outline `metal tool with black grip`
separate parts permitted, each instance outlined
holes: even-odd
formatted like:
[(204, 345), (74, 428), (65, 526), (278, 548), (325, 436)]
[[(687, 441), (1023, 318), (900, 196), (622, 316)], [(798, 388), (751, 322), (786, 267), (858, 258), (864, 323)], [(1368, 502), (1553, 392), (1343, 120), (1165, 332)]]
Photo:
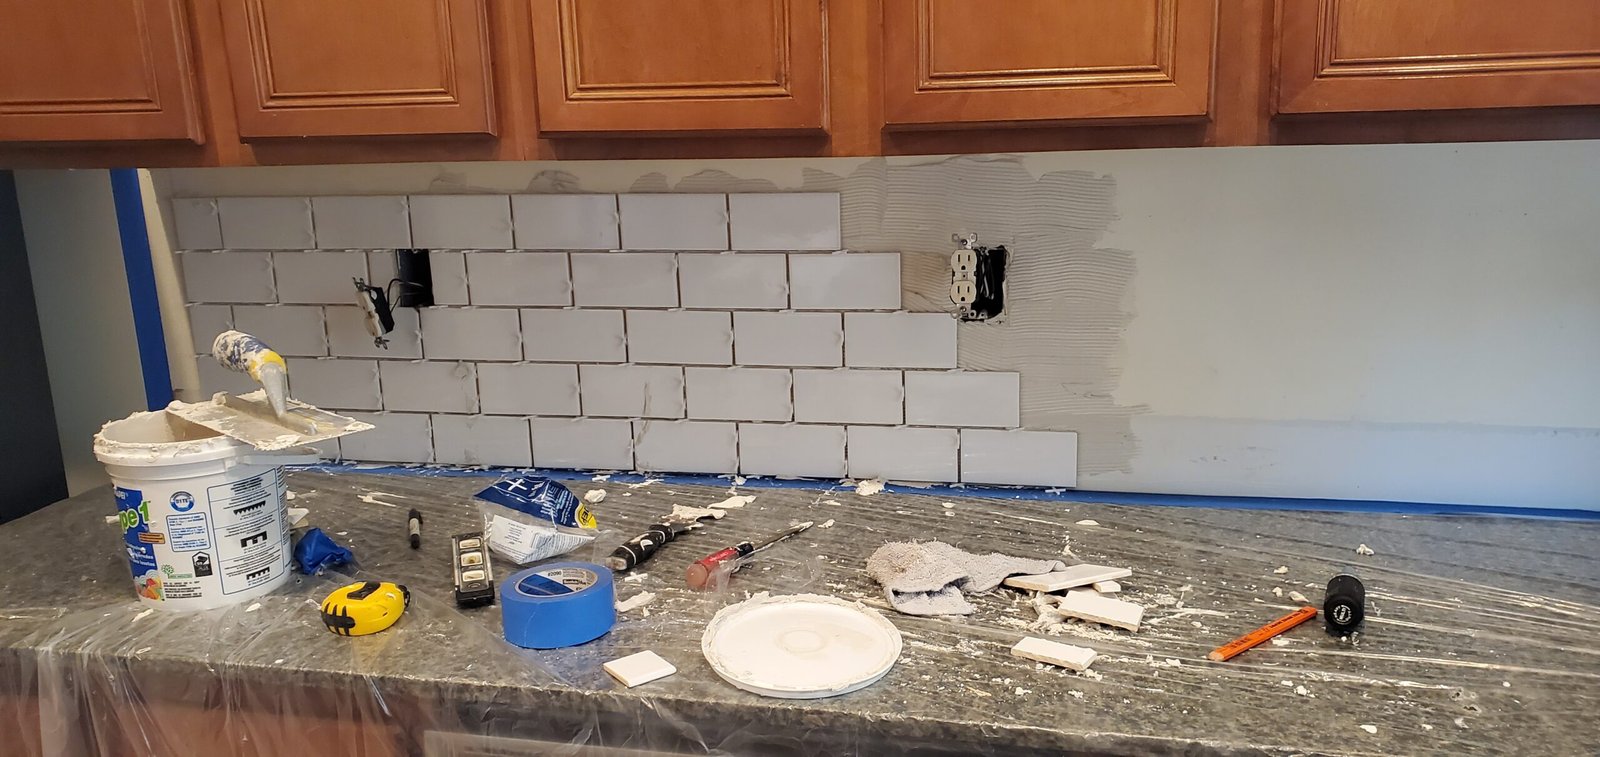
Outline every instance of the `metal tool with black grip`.
[(616, 548), (606, 562), (613, 571), (626, 571), (645, 561), (664, 545), (675, 539), (678, 534), (687, 529), (685, 524), (669, 522), (653, 525), (643, 533)]

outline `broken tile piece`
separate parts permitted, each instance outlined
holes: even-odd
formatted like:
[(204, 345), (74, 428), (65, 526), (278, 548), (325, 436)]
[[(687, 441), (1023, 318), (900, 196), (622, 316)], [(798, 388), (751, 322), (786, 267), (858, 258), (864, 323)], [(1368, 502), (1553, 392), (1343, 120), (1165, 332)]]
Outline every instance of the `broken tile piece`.
[(609, 675), (630, 688), (669, 676), (677, 672), (675, 666), (652, 651), (645, 651), (604, 663), (602, 667)]
[(1082, 586), (1087, 586), (1097, 581), (1105, 581), (1128, 577), (1132, 575), (1131, 569), (1103, 566), (1084, 563), (1072, 566), (1063, 571), (1041, 574), (1015, 576), (1005, 579), (1004, 585), (1015, 588), (1045, 592), (1055, 592)]
[(1122, 589), (1121, 584), (1114, 580), (1095, 581), (1090, 586), (1098, 593), (1104, 594), (1119, 593)]
[(1079, 672), (1087, 670), (1097, 656), (1095, 650), (1089, 648), (1070, 645), (1033, 637), (1025, 637), (1012, 647), (1011, 652), (1013, 656), (1058, 666)]
[(1057, 610), (1064, 615), (1122, 628), (1136, 632), (1142, 619), (1143, 607), (1134, 603), (1103, 596), (1091, 589), (1074, 589), (1067, 592)]

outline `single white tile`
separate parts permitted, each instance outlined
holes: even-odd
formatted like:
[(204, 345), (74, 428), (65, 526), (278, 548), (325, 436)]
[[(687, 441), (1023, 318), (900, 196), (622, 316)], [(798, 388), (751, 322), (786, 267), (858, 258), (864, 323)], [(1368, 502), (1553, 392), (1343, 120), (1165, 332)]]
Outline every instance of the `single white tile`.
[(633, 468), (632, 429), (631, 421), (621, 419), (559, 418), (532, 418), (531, 422), (534, 465), (541, 468), (627, 470)]
[(323, 249), (369, 249), (374, 248), (403, 249), (412, 247), (407, 198), (403, 196), (325, 196), (311, 198), (316, 247)]
[(845, 450), (846, 432), (842, 426), (739, 423), (739, 440), (740, 474), (834, 478), (845, 476), (846, 471)]
[(353, 304), (358, 301), (353, 279), (368, 279), (367, 257), (363, 252), (345, 251), (307, 251), (303, 252), (274, 252), (273, 257), (279, 302), (305, 304)]
[(1099, 654), (1091, 648), (1070, 645), (1034, 637), (1026, 637), (1015, 644), (1011, 650), (1013, 656), (1057, 666), (1076, 671), (1083, 671), (1088, 669)]
[(626, 343), (623, 312), (619, 310), (559, 310), (523, 309), (521, 313), (524, 355), (527, 360), (536, 361), (619, 363), (626, 361)]
[(223, 247), (216, 200), (208, 198), (174, 198), (171, 202), (174, 230), (174, 250), (215, 250)]
[(412, 463), (427, 463), (432, 461), (433, 448), (428, 415), (407, 413), (347, 413), (350, 417), (375, 425), (373, 429), (340, 438), (340, 449), (343, 459), (353, 461)]
[(191, 303), (267, 303), (276, 301), (271, 254), (264, 252), (185, 252), (178, 255), (182, 271), (186, 302)]
[(493, 252), (482, 251), (464, 253), (471, 299), (474, 305), (547, 306), (566, 306), (571, 304), (571, 288), (566, 254), (550, 252)]
[(618, 197), (622, 248), (631, 250), (729, 250), (728, 222), (726, 194), (623, 194)]
[(411, 195), (409, 200), (412, 240), (413, 247), (428, 249), (508, 249), (513, 248), (510, 200), (508, 195)]
[(482, 363), (477, 366), (481, 412), (488, 414), (515, 415), (576, 416), (580, 414), (578, 374), (575, 365), (526, 363)]
[(684, 417), (684, 400), (682, 368), (673, 366), (609, 365), (581, 365), (578, 370), (582, 413), (589, 417), (680, 418)]
[(905, 376), (906, 423), (910, 425), (931, 426), (966, 426), (1012, 428), (1018, 426), (1020, 413), (1019, 374), (1007, 372), (951, 371), (906, 371)]
[[(376, 286), (385, 288), (398, 277), (395, 250), (373, 250), (366, 253), (368, 261), (367, 265), (368, 271), (367, 283)], [(394, 284), (398, 288), (399, 284)]]
[(723, 312), (671, 311), (631, 311), (626, 312), (626, 323), (629, 361), (635, 363), (661, 363), (677, 365), (731, 365), (734, 335), (730, 314)]
[(883, 370), (827, 369), (800, 369), (793, 372), (794, 419), (798, 422), (863, 424), (899, 424), (903, 422), (902, 372)]
[(577, 306), (652, 307), (678, 307), (677, 256), (671, 253), (573, 253), (570, 257), (574, 301)]
[(629, 688), (634, 687), (669, 676), (677, 672), (676, 667), (654, 652), (648, 650), (603, 663), (602, 668), (605, 672)]
[(301, 250), (315, 248), (310, 201), (304, 197), (236, 197), (217, 199), (222, 242), (226, 248), (236, 250)]
[(713, 368), (689, 367), (684, 369), (687, 417), (695, 419), (766, 421), (787, 421), (792, 419), (792, 382), (790, 370), (759, 368)]
[(956, 367), (957, 321), (949, 315), (942, 313), (845, 313), (844, 318), (845, 340), (845, 364), (854, 367), (868, 367), (949, 369)]
[(765, 193), (761, 194), (732, 194), (728, 195), (731, 247), (735, 250), (762, 251), (797, 250), (837, 250), (841, 248), (840, 216), (840, 196), (836, 193)]
[(749, 254), (686, 254), (678, 256), (680, 286), (683, 306), (687, 308), (748, 309), (780, 309), (788, 307), (789, 293), (784, 256)]
[(1130, 577), (1133, 571), (1128, 568), (1080, 563), (1062, 570), (1046, 573), (1026, 575), (1014, 575), (1004, 579), (1003, 584), (1010, 587), (1039, 592), (1051, 593), (1079, 587), (1085, 587), (1098, 582)]
[(216, 336), (233, 328), (232, 309), (226, 305), (188, 305), (187, 309), (195, 353), (209, 355)]
[(479, 409), (475, 365), (463, 362), (383, 361), (380, 366), (382, 392), (384, 409), (391, 411), (412, 411), (454, 413), (477, 413)]
[(409, 359), (417, 359), (422, 357), (418, 311), (412, 308), (399, 308), (394, 310), (395, 329), (385, 336), (387, 346), (379, 347), (374, 342), (374, 337), (366, 330), (364, 310), (353, 305), (348, 307), (327, 307), (324, 312), (331, 354), (338, 357), (355, 357)]
[(734, 473), (738, 471), (737, 437), (736, 425), (730, 422), (679, 421), (634, 421), (635, 447), (635, 468), (642, 471), (659, 472), (711, 473)]
[(901, 304), (899, 253), (852, 253), (851, 254), (809, 255), (788, 255), (792, 308), (799, 310), (896, 310)]
[(291, 394), (296, 399), (325, 409), (340, 410), (363, 410), (374, 411), (382, 409), (378, 364), (375, 360), (319, 358), (315, 359), (291, 359), (287, 361)]
[(1077, 434), (1072, 432), (971, 429), (962, 429), (961, 433), (961, 481), (970, 483), (1076, 487), (1077, 482)]
[(328, 347), (323, 318), (323, 308), (314, 306), (278, 305), (239, 305), (233, 309), (234, 328), (259, 338), (275, 351), (284, 356), (314, 357), (328, 355)]
[(740, 312), (733, 313), (735, 348), (735, 362), (740, 365), (766, 366), (837, 367), (842, 365), (842, 348), (844, 340), (840, 313)]
[(447, 308), (434, 307), (421, 309), (421, 324), (424, 354), (428, 359), (504, 361), (520, 361), (522, 350), (518, 311), (509, 309)]
[(536, 195), (513, 195), (511, 199), (515, 247), (528, 250), (615, 250), (620, 248), (619, 219), (616, 196), (608, 194), (540, 194)]
[(429, 254), (430, 268), (435, 305), (469, 305), (468, 278), (464, 253), (460, 252), (431, 250)]
[(529, 423), (527, 419), (492, 416), (457, 415), (434, 415), (431, 420), (435, 462), (441, 464), (510, 466), (526, 468), (532, 465)]
[(221, 366), (215, 359), (208, 355), (201, 355), (196, 357), (200, 389), (203, 398), (209, 398), (218, 392), (227, 392), (233, 394), (243, 394), (259, 389), (260, 385), (246, 374), (230, 370)]
[(1070, 589), (1058, 604), (1058, 609), (1063, 615), (1122, 628), (1137, 632), (1143, 615), (1143, 607), (1132, 602), (1104, 596), (1089, 588)]
[(858, 426), (850, 426), (848, 430), (847, 454), (850, 477), (864, 479), (874, 478), (909, 481), (954, 482), (959, 480), (958, 455), (958, 431), (951, 429)]

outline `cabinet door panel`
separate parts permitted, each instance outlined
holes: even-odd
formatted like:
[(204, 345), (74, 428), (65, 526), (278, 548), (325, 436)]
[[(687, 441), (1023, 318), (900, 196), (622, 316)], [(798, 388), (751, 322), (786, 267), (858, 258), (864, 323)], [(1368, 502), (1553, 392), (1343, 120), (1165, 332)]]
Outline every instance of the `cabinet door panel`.
[(540, 130), (552, 134), (625, 134), (734, 131), (823, 132), (826, 128), (823, 0), (534, 0), (532, 16)]
[(1600, 104), (1600, 7), (1591, 0), (1332, 0), (1280, 0), (1278, 112), (1289, 113), (1486, 108)]
[(178, 0), (0, 0), (0, 141), (202, 140), (194, 97), (187, 26)]
[(226, 46), (241, 137), (494, 134), (488, 40), (484, 0), (339, 0), (335, 2), (303, 2), (299, 0), (222, 0)]
[(1216, 8), (1214, 0), (1007, 0), (885, 0), (883, 32), (885, 63), (885, 117), (889, 125), (943, 127), (967, 124), (1023, 124), (1128, 118), (1182, 118), (1208, 114)]

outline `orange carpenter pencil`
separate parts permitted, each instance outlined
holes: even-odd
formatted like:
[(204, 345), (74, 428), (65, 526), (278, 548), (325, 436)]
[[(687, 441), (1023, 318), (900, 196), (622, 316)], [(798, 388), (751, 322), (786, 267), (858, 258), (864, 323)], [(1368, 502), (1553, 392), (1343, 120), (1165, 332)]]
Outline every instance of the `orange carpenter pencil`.
[(1236, 639), (1208, 654), (1207, 659), (1214, 661), (1226, 661), (1249, 649), (1259, 645), (1278, 635), (1287, 631), (1316, 616), (1318, 611), (1313, 606), (1304, 606)]

